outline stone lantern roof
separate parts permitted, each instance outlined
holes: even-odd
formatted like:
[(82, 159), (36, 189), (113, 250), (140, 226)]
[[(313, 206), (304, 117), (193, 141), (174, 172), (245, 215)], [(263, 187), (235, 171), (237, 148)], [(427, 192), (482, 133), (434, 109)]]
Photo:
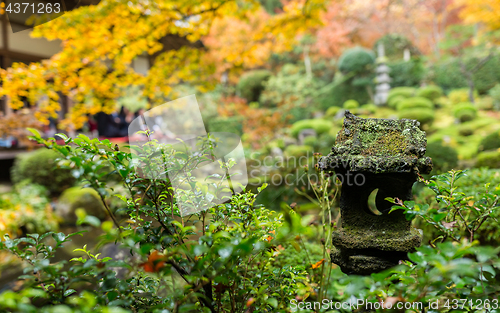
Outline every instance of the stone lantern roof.
[(330, 154), (319, 161), (319, 168), (327, 171), (338, 170), (358, 172), (385, 173), (399, 173), (418, 172), (427, 175), (432, 169), (432, 160), (428, 157), (424, 157), (426, 150), (426, 141), (425, 132), (419, 129), (420, 124), (418, 121), (405, 119), (399, 120), (369, 118), (365, 119), (357, 117), (346, 110), (343, 127), (337, 135), (336, 142)]

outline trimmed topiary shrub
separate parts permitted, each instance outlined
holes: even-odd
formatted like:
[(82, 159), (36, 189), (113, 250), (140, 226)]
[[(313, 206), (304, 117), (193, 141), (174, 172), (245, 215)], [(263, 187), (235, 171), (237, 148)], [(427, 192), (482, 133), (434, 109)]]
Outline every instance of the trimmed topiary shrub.
[(261, 94), (264, 89), (264, 82), (268, 80), (272, 75), (271, 71), (265, 70), (254, 70), (244, 74), (240, 79), (237, 85), (237, 91), (241, 97), (245, 98), (249, 102), (254, 102), (258, 101)]
[(426, 71), (422, 61), (418, 58), (407, 61), (401, 60), (390, 62), (387, 64), (390, 69), (390, 73), (391, 81), (390, 83), (391, 87), (419, 87), (425, 75)]
[(304, 156), (312, 156), (313, 152), (313, 147), (305, 145), (290, 145), (285, 148), (284, 155), (288, 157), (294, 157), (296, 158)]
[(305, 138), (304, 139), (304, 144), (305, 146), (309, 146), (315, 148), (318, 146), (318, 138), (314, 136), (309, 136)]
[(496, 168), (494, 169), (500, 168), (500, 151), (486, 151), (478, 154), (477, 159), (476, 167), (481, 167)]
[(83, 188), (79, 186), (75, 186), (67, 189), (62, 193), (56, 206), (56, 213), (61, 218), (63, 223), (68, 224), (74, 224), (77, 220), (77, 216), (75, 212), (79, 209), (84, 209), (87, 214), (94, 216), (102, 220), (106, 218), (106, 210), (97, 191), (91, 188)]
[(395, 109), (396, 109), (397, 106), (402, 100), (407, 99), (407, 98), (401, 95), (398, 95), (391, 98), (389, 98), (387, 103), (390, 108)]
[(468, 102), (458, 103), (454, 108), (454, 116), (462, 122), (464, 122), (472, 120), (476, 117), (477, 113), (477, 109), (472, 103)]
[(459, 134), (462, 136), (469, 136), (473, 134), (474, 133), (474, 129), (469, 125), (465, 124), (461, 124), (458, 128)]
[(416, 95), (417, 96), (426, 98), (432, 101), (434, 101), (440, 97), (443, 96), (443, 91), (439, 86), (433, 85), (429, 85), (431, 86), (426, 86), (421, 88), (417, 90)]
[(355, 47), (345, 51), (340, 57), (338, 65), (338, 69), (344, 74), (352, 73), (356, 75), (363, 75), (372, 70), (375, 63), (375, 54), (370, 50), (363, 48), (359, 47)]
[(342, 109), (339, 107), (334, 106), (329, 108), (328, 108), (325, 114), (325, 117), (330, 118), (336, 116), (336, 114)]
[(456, 168), (458, 161), (458, 154), (456, 150), (451, 147), (443, 145), (438, 141), (434, 142), (427, 143), (426, 155), (432, 158), (433, 169), (430, 175), (434, 175), (442, 173), (450, 170)]
[(375, 104), (369, 103), (370, 104), (365, 104), (361, 106), (360, 105), (359, 111), (362, 111), (363, 114), (372, 114), (376, 112), (378, 108)]
[(413, 98), (408, 98), (403, 100), (399, 102), (397, 106), (397, 110), (399, 111), (418, 108), (427, 109), (431, 110), (435, 108), (433, 104), (429, 99), (421, 97), (411, 97)]
[(390, 90), (388, 96), (388, 104), (389, 106), (397, 104), (398, 103), (394, 103), (396, 97), (404, 98), (408, 98), (413, 97), (416, 91), (416, 89), (412, 87), (397, 87)]
[(65, 169), (57, 168), (57, 164), (56, 159), (60, 157), (58, 153), (52, 150), (42, 148), (32, 152), (18, 155), (15, 160), (11, 172), (11, 178), (13, 183), (16, 184), (24, 180), (27, 180), (32, 183), (44, 186), (52, 194), (57, 195), (61, 193), (67, 188), (73, 186), (76, 180), (71, 174), (70, 169)]
[(358, 101), (350, 99), (350, 100), (345, 101), (343, 105), (343, 108), (347, 110), (351, 110), (355, 109), (359, 107), (359, 105)]
[(496, 150), (496, 149), (500, 148), (500, 131), (496, 131), (492, 133), (483, 138), (478, 148), (478, 151)]
[(411, 108), (413, 109), (409, 109), (401, 111), (398, 113), (399, 118), (407, 119), (411, 119), (419, 121), (422, 125), (430, 125), (433, 121), (435, 116), (433, 110), (424, 108)]
[(317, 135), (319, 135), (327, 132), (333, 127), (332, 122), (322, 119), (307, 119), (305, 120), (301, 120), (293, 124), (291, 130), (291, 134), (295, 137), (297, 137), (301, 130), (306, 129), (313, 129), (315, 130)]

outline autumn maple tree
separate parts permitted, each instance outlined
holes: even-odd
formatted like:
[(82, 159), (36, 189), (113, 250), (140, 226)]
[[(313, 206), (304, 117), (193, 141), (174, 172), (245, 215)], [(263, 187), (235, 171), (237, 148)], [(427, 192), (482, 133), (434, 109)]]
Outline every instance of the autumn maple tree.
[[(218, 82), (218, 74), (223, 72), (236, 73), (242, 69), (262, 65), (272, 52), (279, 52), (290, 48), (301, 33), (321, 23), (319, 16), (325, 7), (325, 0), (292, 0), (285, 3), (281, 11), (270, 16), (258, 1), (206, 0), (145, 1), (141, 0), (103, 0), (97, 5), (81, 7), (65, 14), (58, 18), (34, 28), (32, 36), (62, 41), (62, 51), (39, 63), (26, 64), (16, 63), (10, 68), (1, 70), (0, 75), (2, 82), (1, 94), (9, 96), (11, 108), (22, 108), (24, 96), (32, 103), (37, 103), (36, 115), (39, 120), (48, 124), (48, 117), (55, 116), (60, 107), (58, 100), (61, 93), (71, 97), (73, 104), (66, 121), (78, 128), (85, 122), (87, 113), (110, 112), (114, 110), (116, 100), (127, 86), (140, 86), (152, 105), (163, 103), (176, 96), (173, 92), (173, 86), (180, 83), (188, 83), (203, 91), (212, 87)], [(140, 55), (149, 57), (150, 69), (146, 75), (135, 72), (132, 66), (133, 60)], [(173, 41), (174, 45), (166, 44)]]

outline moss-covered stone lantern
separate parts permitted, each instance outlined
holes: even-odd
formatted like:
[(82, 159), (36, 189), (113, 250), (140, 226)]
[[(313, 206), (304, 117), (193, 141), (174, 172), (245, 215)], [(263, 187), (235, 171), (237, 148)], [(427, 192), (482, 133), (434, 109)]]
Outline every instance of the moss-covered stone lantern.
[[(340, 266), (344, 273), (365, 275), (383, 270), (398, 264), (399, 260), (407, 259), (407, 254), (420, 245), (422, 234), (417, 229), (411, 228), (411, 221), (407, 221), (401, 209), (389, 214), (392, 204), (384, 198), (389, 197), (398, 198), (402, 200), (411, 200), (413, 183), (418, 179), (418, 173), (429, 173), (433, 167), (430, 157), (424, 157), (426, 150), (426, 140), (425, 133), (419, 129), (419, 122), (414, 120), (368, 119), (359, 118), (346, 111), (343, 127), (337, 135), (336, 143), (329, 155), (320, 159), (319, 166), (321, 170), (335, 173), (342, 183), (340, 202), (341, 217), (336, 230), (333, 234), (332, 241), (335, 248), (331, 255), (332, 262)], [(374, 206), (367, 203), (371, 195), (375, 195)]]

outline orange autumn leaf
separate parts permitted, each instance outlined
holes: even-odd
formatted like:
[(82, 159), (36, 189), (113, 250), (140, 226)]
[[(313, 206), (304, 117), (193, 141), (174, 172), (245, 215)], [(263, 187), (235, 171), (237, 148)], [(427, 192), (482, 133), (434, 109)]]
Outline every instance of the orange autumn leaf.
[(146, 272), (154, 273), (157, 272), (165, 266), (164, 256), (159, 254), (155, 249), (149, 256), (147, 261), (139, 265), (143, 267)]
[(321, 259), (321, 260), (314, 264), (312, 264), (312, 269), (315, 269), (321, 266), (322, 263), (324, 263), (325, 259)]

